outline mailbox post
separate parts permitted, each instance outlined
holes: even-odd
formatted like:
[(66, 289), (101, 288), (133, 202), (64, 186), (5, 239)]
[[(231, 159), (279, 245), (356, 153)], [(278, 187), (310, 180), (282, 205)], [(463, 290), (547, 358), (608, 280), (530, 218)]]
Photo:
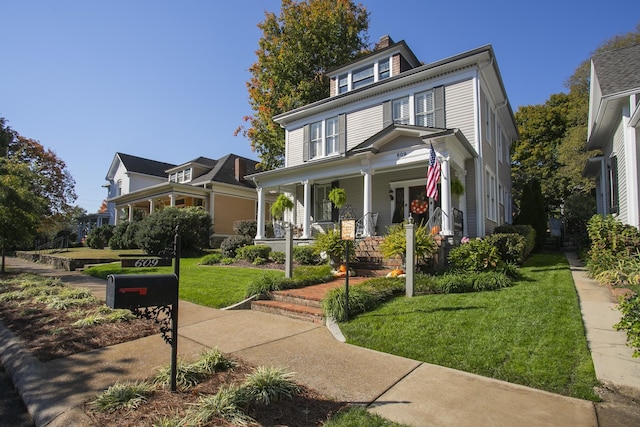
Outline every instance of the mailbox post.
[[(177, 360), (178, 319), (179, 281), (180, 237), (176, 226), (173, 249), (174, 261), (174, 274), (112, 274), (107, 276), (106, 304), (113, 309), (129, 309), (137, 316), (153, 320), (159, 324), (163, 339), (171, 345), (171, 391), (176, 392)], [(171, 337), (167, 336), (170, 329)], [(171, 328), (167, 325), (171, 321)]]

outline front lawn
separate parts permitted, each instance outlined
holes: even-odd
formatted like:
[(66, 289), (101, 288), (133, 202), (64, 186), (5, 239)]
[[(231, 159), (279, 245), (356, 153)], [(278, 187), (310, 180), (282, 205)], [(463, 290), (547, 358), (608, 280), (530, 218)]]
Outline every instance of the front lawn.
[(401, 356), (574, 397), (597, 401), (593, 388), (598, 384), (585, 336), (577, 295), (566, 258), (560, 253), (534, 254), (521, 269), (522, 277), (516, 281), (513, 287), (496, 291), (459, 294), (444, 294), (396, 298), (373, 311), (362, 314), (340, 326), (349, 343)]
[[(285, 272), (277, 270), (267, 270), (256, 268), (243, 268), (228, 266), (216, 266), (198, 265), (201, 257), (195, 258), (181, 258), (180, 263), (179, 292), (179, 299), (201, 305), (216, 308), (221, 308), (229, 306), (243, 300), (249, 283), (266, 274), (283, 276)], [(173, 267), (137, 268), (121, 268), (119, 262), (89, 267), (83, 271), (87, 274), (106, 279), (109, 274), (164, 274), (173, 273)]]

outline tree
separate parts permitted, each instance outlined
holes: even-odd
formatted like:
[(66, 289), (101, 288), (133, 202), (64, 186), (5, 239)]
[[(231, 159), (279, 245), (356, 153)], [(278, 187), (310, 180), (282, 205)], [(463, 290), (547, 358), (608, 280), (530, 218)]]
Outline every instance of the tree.
[(0, 242), (3, 252), (7, 247), (23, 245), (35, 236), (36, 232), (51, 230), (54, 234), (60, 230), (55, 229), (65, 216), (70, 215), (73, 209), (71, 204), (76, 198), (74, 187), (75, 183), (68, 171), (64, 162), (50, 150), (45, 150), (41, 144), (34, 140), (23, 137), (9, 127), (6, 120), (0, 116), (0, 157), (2, 161), (0, 168), (0, 179), (2, 183), (0, 190), (0, 207), (2, 226), (0, 230)]
[[(545, 104), (520, 107), (515, 116), (521, 138), (512, 145), (512, 172), (514, 201), (520, 205), (524, 200), (522, 194), (524, 187), (530, 184), (530, 179), (535, 177), (540, 182), (545, 206), (548, 212), (556, 210), (573, 195), (591, 195), (594, 187), (593, 180), (583, 177), (582, 172), (587, 159), (597, 154), (597, 151), (587, 151), (585, 142), (587, 137), (590, 79), (590, 58), (582, 62), (565, 84), (569, 93), (552, 94)], [(621, 35), (617, 35), (606, 41), (595, 50), (594, 54), (640, 43), (640, 23), (633, 32)]]
[(284, 157), (284, 130), (272, 120), (274, 116), (329, 96), (329, 80), (325, 74), (327, 70), (349, 62), (367, 49), (368, 41), (367, 31), (369, 15), (364, 6), (355, 4), (349, 0), (309, 0), (305, 1), (283, 0), (279, 17), (270, 12), (265, 12), (265, 20), (257, 25), (263, 34), (256, 52), (257, 60), (250, 68), (251, 77), (247, 84), (249, 99), (254, 114), (243, 119), (250, 124), (248, 128), (242, 126), (237, 129), (236, 134), (241, 133), (250, 139), (253, 150), (258, 152), (261, 167), (266, 170), (282, 166)]
[(0, 272), (5, 273), (5, 249), (22, 245), (32, 240), (35, 235), (36, 229), (42, 215), (46, 209), (46, 199), (34, 192), (33, 184), (37, 177), (26, 165), (18, 163), (4, 157), (0, 157), (0, 246), (2, 253), (2, 260), (0, 268)]

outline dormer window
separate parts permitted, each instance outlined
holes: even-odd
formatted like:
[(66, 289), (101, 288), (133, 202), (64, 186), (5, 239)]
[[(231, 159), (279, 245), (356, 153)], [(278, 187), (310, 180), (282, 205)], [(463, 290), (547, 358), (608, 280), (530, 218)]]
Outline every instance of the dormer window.
[(368, 85), (374, 82), (374, 69), (373, 64), (368, 66), (354, 71), (352, 79), (352, 88), (355, 89)]
[(382, 80), (390, 77), (390, 63), (389, 59), (384, 59), (386, 60), (379, 61), (378, 64), (378, 80)]
[(191, 181), (192, 177), (192, 168), (188, 168), (183, 170), (171, 173), (169, 176), (169, 182), (173, 182), (182, 183)]
[(349, 79), (348, 78), (348, 74), (344, 74), (338, 77), (338, 92), (339, 94), (344, 93), (348, 91), (348, 83)]

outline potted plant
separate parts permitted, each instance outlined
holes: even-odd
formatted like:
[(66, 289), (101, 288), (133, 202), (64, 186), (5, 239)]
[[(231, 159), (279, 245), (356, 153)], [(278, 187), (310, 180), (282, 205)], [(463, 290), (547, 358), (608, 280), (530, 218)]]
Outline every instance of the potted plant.
[(286, 195), (281, 193), (276, 200), (271, 206), (271, 213), (274, 219), (278, 220), (282, 220), (284, 213), (288, 209), (292, 209), (294, 206), (293, 202)]
[[(388, 259), (398, 257), (401, 259), (403, 268), (405, 267), (406, 259), (406, 232), (404, 226), (404, 222), (400, 224), (394, 224), (389, 227), (386, 235), (380, 245), (380, 249), (384, 257)], [(424, 261), (429, 258), (434, 256), (438, 249), (438, 247), (433, 235), (431, 235), (425, 224), (420, 224), (415, 227), (415, 252), (416, 258), (420, 261)]]
[(350, 261), (356, 261), (355, 253), (353, 241), (349, 240), (341, 240), (340, 231), (336, 230), (329, 230), (325, 233), (320, 233), (315, 236), (314, 245), (314, 250), (317, 254), (324, 255), (328, 258), (331, 266), (335, 268), (336, 272), (340, 272), (344, 257), (346, 246), (344, 245), (349, 245), (349, 249)]
[(461, 181), (457, 179), (453, 179), (451, 182), (451, 192), (453, 195), (460, 196), (464, 194), (464, 187)]
[(340, 209), (345, 205), (347, 198), (346, 192), (343, 188), (335, 187), (329, 192), (328, 197), (331, 202), (339, 209)]

